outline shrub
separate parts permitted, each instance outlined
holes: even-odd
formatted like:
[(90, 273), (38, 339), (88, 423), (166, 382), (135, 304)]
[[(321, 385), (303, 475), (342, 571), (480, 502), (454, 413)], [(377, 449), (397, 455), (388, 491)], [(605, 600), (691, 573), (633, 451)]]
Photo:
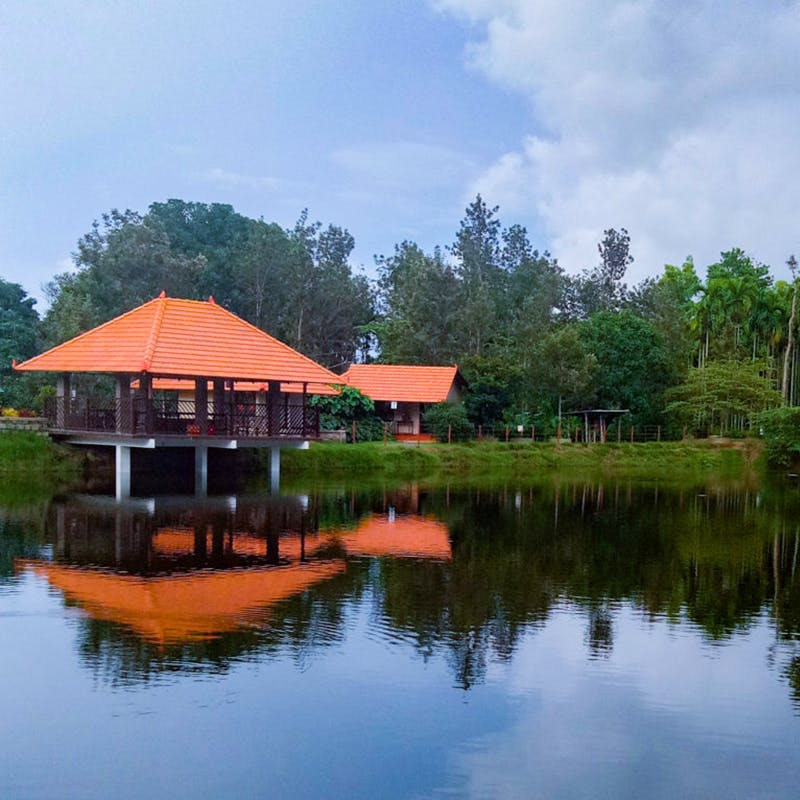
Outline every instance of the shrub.
[(775, 466), (788, 466), (800, 453), (800, 407), (781, 407), (762, 412), (758, 418), (758, 423), (764, 438), (768, 462)]
[(13, 408), (8, 407), (1, 410), (0, 416), (10, 418), (16, 418), (20, 417), (20, 412)]
[(423, 420), (430, 433), (443, 442), (448, 441), (448, 431), (453, 441), (468, 439), (473, 435), (473, 427), (468, 418), (466, 411), (462, 405), (444, 402), (432, 406), (426, 410), (423, 416)]
[(339, 395), (315, 395), (309, 401), (310, 405), (320, 409), (320, 425), (323, 430), (339, 430), (344, 429), (347, 433), (347, 440), (352, 441), (352, 423), (357, 422), (357, 440), (362, 441), (382, 440), (384, 433), (384, 422), (375, 413), (374, 402), (354, 387), (342, 386)]

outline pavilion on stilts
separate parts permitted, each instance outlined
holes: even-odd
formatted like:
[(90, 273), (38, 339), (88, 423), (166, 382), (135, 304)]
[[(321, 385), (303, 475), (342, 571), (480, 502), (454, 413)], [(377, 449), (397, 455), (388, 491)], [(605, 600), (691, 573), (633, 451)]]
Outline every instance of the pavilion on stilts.
[[(332, 393), (340, 377), (215, 303), (169, 298), (162, 293), (159, 297), (20, 364), (13, 364), (17, 371), (58, 373), (56, 393), (45, 410), (51, 435), (69, 443), (116, 448), (116, 495), (121, 500), (131, 493), (131, 448), (192, 447), (195, 454), (195, 491), (206, 493), (209, 448), (267, 447), (271, 450), (271, 481), (276, 489), (280, 472), (280, 447), (306, 448), (310, 440), (319, 438), (319, 414), (308, 402), (311, 393)], [(88, 374), (113, 376), (113, 393), (89, 395), (76, 377)], [(159, 389), (172, 384), (191, 389), (189, 394)]]

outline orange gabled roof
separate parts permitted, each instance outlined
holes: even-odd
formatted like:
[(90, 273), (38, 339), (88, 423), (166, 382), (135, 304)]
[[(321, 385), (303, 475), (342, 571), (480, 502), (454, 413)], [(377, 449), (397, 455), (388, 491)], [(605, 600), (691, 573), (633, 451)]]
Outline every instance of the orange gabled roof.
[(194, 377), (251, 379), (256, 381), (279, 380), (290, 382), (328, 384), (342, 383), (340, 377), (218, 305), (210, 298), (208, 302), (169, 298), (161, 296), (14, 367), (22, 371), (38, 371), (120, 373)]
[(458, 369), (457, 365), (443, 367), (439, 366), (385, 365), (370, 364), (368, 365), (352, 365), (340, 380), (347, 385), (355, 387), (372, 400), (433, 403), (445, 401), (455, 381), (463, 382)]

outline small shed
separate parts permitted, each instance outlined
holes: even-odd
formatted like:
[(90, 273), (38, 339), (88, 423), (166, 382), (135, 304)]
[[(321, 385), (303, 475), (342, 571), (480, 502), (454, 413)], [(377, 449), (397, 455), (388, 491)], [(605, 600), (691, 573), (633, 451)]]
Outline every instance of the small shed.
[(582, 431), (582, 437), (585, 442), (606, 442), (608, 428), (614, 421), (621, 420), (621, 417), (630, 413), (629, 409), (586, 409), (567, 412), (567, 416), (577, 417), (583, 422)]
[(390, 424), (393, 435), (399, 440), (424, 438), (421, 423), (422, 415), (429, 406), (441, 402), (461, 403), (466, 383), (457, 365), (445, 366), (390, 365), (376, 364), (358, 364), (350, 367), (340, 379), (343, 384), (355, 387), (375, 403), (377, 413)]

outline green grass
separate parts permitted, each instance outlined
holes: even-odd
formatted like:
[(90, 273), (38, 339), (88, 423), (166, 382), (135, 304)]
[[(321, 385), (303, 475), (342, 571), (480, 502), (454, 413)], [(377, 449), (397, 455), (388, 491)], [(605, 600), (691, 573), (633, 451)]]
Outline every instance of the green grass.
[(0, 505), (17, 505), (23, 500), (29, 500), (54, 491), (74, 483), (80, 477), (80, 459), (75, 453), (53, 443), (48, 437), (29, 432), (15, 432), (0, 432)]
[(585, 445), (519, 442), (475, 442), (462, 444), (412, 446), (397, 444), (368, 443), (353, 445), (326, 443), (315, 444), (307, 451), (283, 451), (283, 472), (288, 478), (317, 479), (353, 478), (402, 480), (432, 478), (491, 478), (524, 480), (546, 475), (563, 474), (575, 477), (607, 475), (621, 477), (664, 479), (707, 476), (737, 478), (752, 471), (761, 454), (756, 445), (726, 446), (704, 441), (688, 442), (617, 443)]

